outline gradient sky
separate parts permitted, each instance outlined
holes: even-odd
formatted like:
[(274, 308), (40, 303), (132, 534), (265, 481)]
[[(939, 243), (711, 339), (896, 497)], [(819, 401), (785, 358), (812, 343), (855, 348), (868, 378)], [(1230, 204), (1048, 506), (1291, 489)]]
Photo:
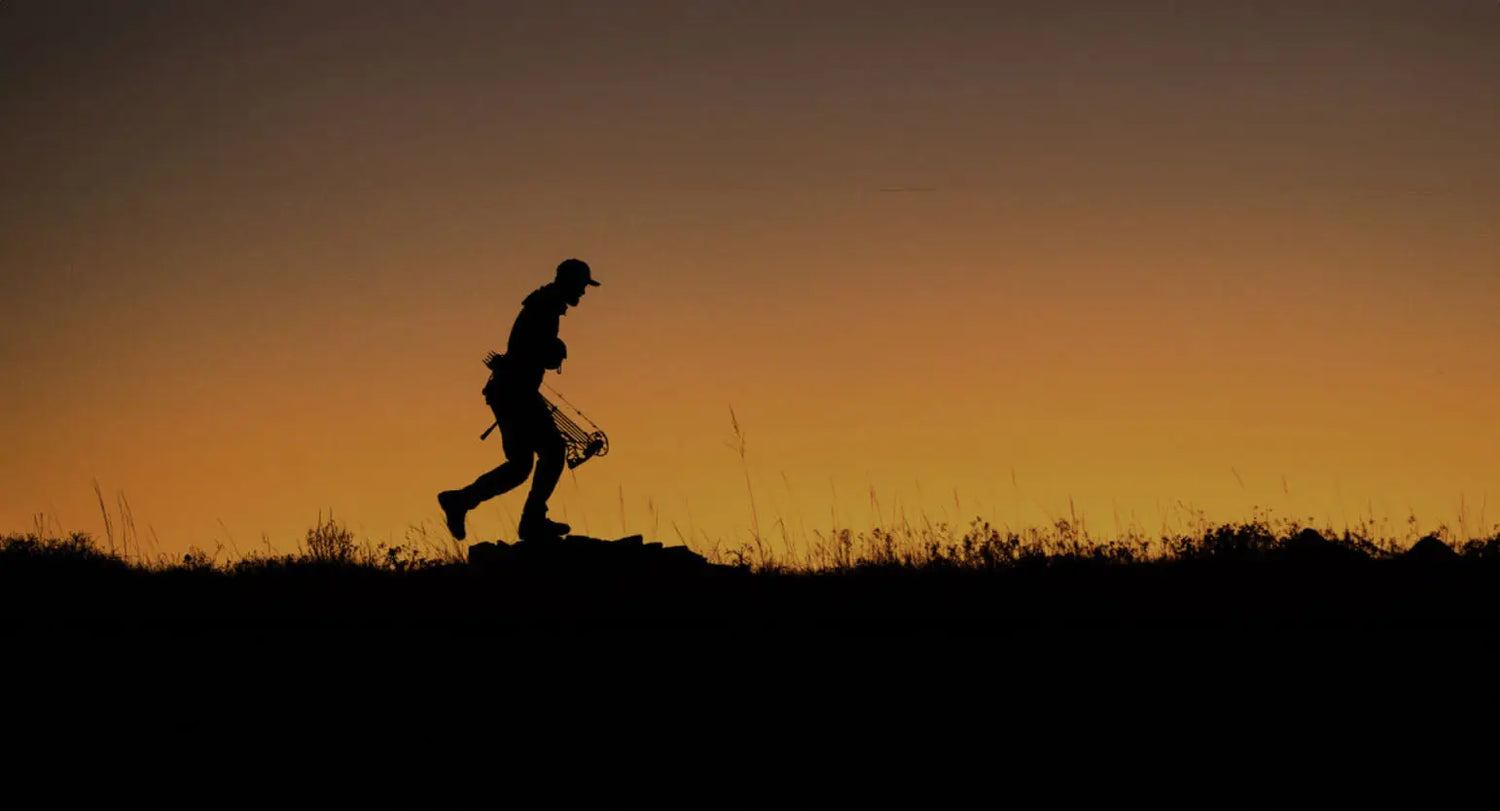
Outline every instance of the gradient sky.
[[(480, 392), (484, 351), (501, 348), (521, 300), (570, 255), (589, 260), (602, 284), (562, 321), (571, 359), (551, 382), (609, 432), (613, 453), (563, 476), (552, 514), (605, 538), (629, 531), (731, 546), (747, 537), (752, 514), (728, 410), (741, 420), (762, 532), (776, 537), (901, 519), (1035, 525), (1078, 511), (1103, 535), (1133, 521), (1151, 532), (1197, 508), (1216, 520), (1245, 519), (1256, 506), (1337, 526), (1370, 516), (1401, 532), (1411, 510), (1427, 525), (1500, 521), (1500, 391), (1500, 5), (1493, 1), (1234, 2), (798, 3), (199, 2), (11, 0), (0, 4), (0, 531), (29, 530), (37, 513), (61, 528), (103, 532), (92, 482), (128, 498), (148, 551), (290, 549), (328, 509), (371, 541), (400, 541), (419, 522), (443, 537), (435, 492), (467, 483), (501, 459)], [(510, 536), (525, 490), (488, 502), (470, 518), (471, 538)]]

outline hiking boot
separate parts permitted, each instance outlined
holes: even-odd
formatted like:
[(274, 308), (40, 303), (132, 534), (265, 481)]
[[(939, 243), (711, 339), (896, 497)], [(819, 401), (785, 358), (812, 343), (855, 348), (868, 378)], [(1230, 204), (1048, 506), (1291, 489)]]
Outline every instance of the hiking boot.
[(552, 521), (544, 517), (531, 517), (523, 516), (517, 530), (519, 538), (524, 541), (535, 540), (557, 540), (568, 534), (571, 528), (568, 524)]
[(465, 516), (469, 508), (463, 495), (460, 491), (444, 491), (438, 494), (438, 502), (444, 512), (448, 529), (454, 538), (461, 541), (465, 539)]

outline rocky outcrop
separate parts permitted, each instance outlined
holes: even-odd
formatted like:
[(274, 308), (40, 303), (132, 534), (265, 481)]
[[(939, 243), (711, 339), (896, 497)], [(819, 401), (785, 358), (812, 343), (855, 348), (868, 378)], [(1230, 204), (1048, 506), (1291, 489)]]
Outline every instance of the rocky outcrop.
[(726, 567), (715, 566), (686, 546), (665, 546), (658, 542), (645, 542), (643, 536), (635, 535), (613, 540), (605, 540), (582, 536), (571, 535), (558, 540), (508, 542), (502, 541), (474, 543), (468, 550), (468, 562), (472, 567), (488, 570), (543, 570), (561, 573), (602, 572), (698, 573)]
[(1428, 535), (1420, 540), (1402, 555), (1402, 559), (1415, 562), (1430, 563), (1455, 560), (1460, 557), (1458, 553), (1435, 535)]
[(1369, 560), (1369, 555), (1357, 548), (1324, 538), (1320, 533), (1312, 529), (1304, 529), (1296, 535), (1285, 540), (1274, 551), (1275, 557), (1299, 563), (1319, 565), (1326, 564), (1336, 564)]

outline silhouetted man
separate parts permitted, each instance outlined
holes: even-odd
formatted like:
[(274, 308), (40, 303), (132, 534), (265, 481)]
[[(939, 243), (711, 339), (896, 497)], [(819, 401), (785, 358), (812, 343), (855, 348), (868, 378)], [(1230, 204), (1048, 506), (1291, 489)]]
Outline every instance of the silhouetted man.
[(459, 540), (465, 539), (464, 515), (483, 501), (516, 488), (532, 474), (535, 456), (535, 473), (517, 530), (521, 540), (542, 540), (558, 538), (569, 532), (569, 526), (546, 518), (546, 502), (554, 490), (565, 464), (566, 445), (539, 390), (546, 370), (560, 370), (567, 348), (558, 335), (561, 317), (569, 306), (577, 306), (588, 286), (598, 286), (585, 262), (571, 258), (557, 265), (555, 280), (535, 290), (526, 299), (510, 333), (506, 353), (490, 360), (491, 376), (483, 391), (501, 433), (506, 462), (462, 489), (441, 492), (437, 497), (452, 535)]

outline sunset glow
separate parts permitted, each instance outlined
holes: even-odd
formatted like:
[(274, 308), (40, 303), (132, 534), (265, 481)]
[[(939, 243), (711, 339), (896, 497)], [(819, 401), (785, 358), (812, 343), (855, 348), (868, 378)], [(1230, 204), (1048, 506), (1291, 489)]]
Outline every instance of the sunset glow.
[[(1340, 528), (1370, 518), (1402, 536), (1409, 516), (1477, 534), (1500, 522), (1500, 7), (1495, 2), (1008, 3), (989, 10), (896, 3), (358, 3), (19, 2), (0, 4), (0, 336), (0, 530), (30, 530), (35, 520), (103, 535), (96, 479), (112, 514), (126, 496), (145, 552), (290, 550), (329, 509), (370, 542), (402, 542), (414, 524), (445, 542), (436, 492), (467, 483), (501, 459), (481, 393), (484, 352), (501, 348), (522, 300), (567, 256), (588, 260), (601, 283), (561, 323), (570, 358), (548, 381), (610, 434), (611, 454), (564, 474), (551, 511), (585, 533), (735, 546), (752, 532), (803, 544), (832, 528), (981, 519), (1018, 528), (1082, 515), (1093, 533), (1250, 517), (1256, 509)], [(488, 503), (470, 517), (470, 540), (512, 536), (525, 488)], [(731, 407), (745, 436), (743, 465), (730, 422)]]

